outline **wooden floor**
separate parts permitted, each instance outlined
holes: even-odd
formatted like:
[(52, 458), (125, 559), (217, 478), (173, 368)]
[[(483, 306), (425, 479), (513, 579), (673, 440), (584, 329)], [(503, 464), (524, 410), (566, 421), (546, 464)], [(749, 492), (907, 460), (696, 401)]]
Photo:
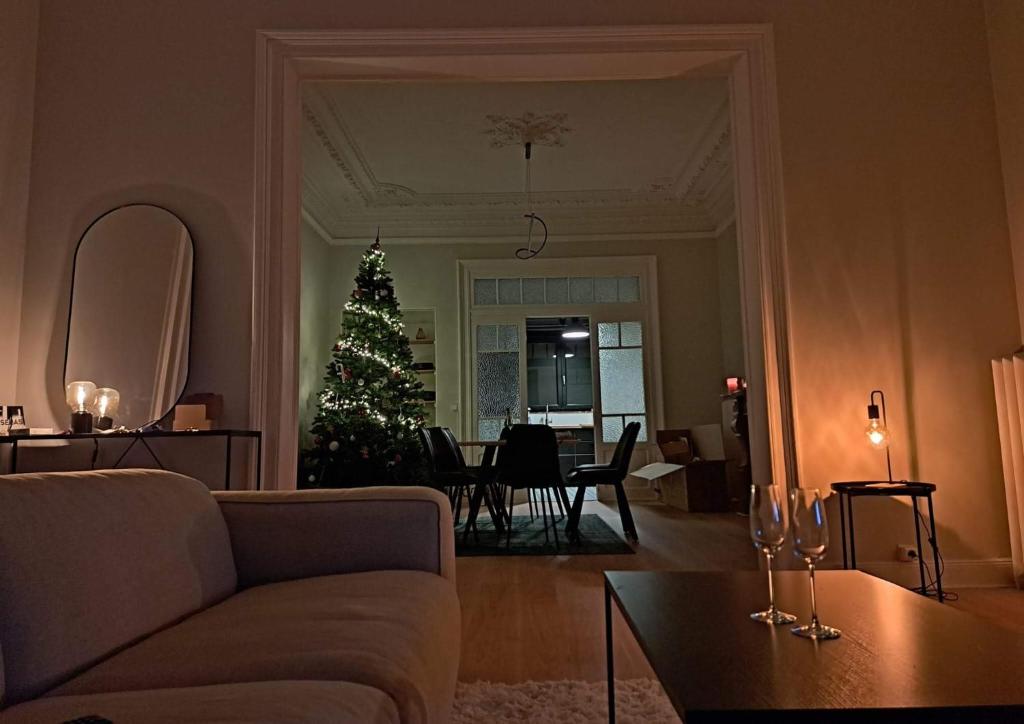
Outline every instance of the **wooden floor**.
[[(579, 679), (597, 681), (605, 678), (603, 591), (601, 575), (602, 570), (723, 570), (756, 569), (758, 561), (749, 540), (746, 518), (735, 515), (687, 514), (664, 504), (635, 504), (632, 509), (641, 541), (634, 555), (611, 555), (476, 557), (458, 558), (457, 575), (463, 615), (463, 641), (460, 680), (469, 681), (485, 680), (511, 683), (532, 680)], [(952, 605), (1024, 633), (1024, 593), (1013, 589), (959, 589), (960, 600)], [(615, 615), (616, 673), (618, 678), (654, 677), (622, 619)], [(601, 514), (617, 532), (622, 532), (615, 507), (588, 501), (583, 512)]]
[[(463, 614), (463, 641), (460, 680), (467, 681), (485, 680), (504, 682), (571, 679), (604, 680), (605, 674), (602, 570), (686, 569), (691, 570), (756, 569), (757, 559), (749, 539), (746, 519), (733, 514), (687, 514), (662, 504), (633, 504), (632, 509), (641, 542), (635, 555), (468, 557), (457, 560), (457, 579)], [(616, 618), (616, 675), (620, 678), (654, 677), (643, 656), (621, 619)], [(600, 502), (586, 503), (583, 512), (601, 514), (617, 532), (622, 532), (616, 509)]]

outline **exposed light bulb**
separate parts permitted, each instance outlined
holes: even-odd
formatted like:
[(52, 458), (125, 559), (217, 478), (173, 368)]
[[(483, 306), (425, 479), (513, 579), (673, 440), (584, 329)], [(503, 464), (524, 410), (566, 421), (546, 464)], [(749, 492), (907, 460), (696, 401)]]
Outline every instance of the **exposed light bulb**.
[(871, 418), (865, 431), (870, 444), (877, 449), (883, 449), (889, 446), (890, 434), (887, 428), (879, 418)]

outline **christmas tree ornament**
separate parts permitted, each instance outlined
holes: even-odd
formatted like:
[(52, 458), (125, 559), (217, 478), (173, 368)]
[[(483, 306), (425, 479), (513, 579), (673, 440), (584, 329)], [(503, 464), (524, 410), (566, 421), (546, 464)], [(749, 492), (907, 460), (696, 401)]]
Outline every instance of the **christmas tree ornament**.
[(340, 443), (336, 440), (334, 440), (329, 443), (328, 448), (331, 452), (336, 452), (340, 447)]

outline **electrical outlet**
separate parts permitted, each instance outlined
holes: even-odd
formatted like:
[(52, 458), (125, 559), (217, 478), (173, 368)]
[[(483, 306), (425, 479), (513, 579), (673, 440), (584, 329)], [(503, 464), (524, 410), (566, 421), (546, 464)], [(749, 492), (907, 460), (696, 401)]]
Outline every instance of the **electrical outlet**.
[(896, 557), (899, 562), (910, 562), (917, 559), (917, 549), (915, 545), (899, 544), (896, 550)]

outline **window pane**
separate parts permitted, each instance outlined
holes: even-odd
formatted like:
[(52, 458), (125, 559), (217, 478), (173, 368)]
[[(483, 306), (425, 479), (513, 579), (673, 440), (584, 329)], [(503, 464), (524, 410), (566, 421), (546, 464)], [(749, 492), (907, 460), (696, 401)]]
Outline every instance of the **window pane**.
[(495, 279), (476, 279), (474, 282), (474, 304), (479, 305), (493, 305), (497, 303), (497, 288)]
[(633, 422), (639, 422), (641, 426), (640, 429), (637, 440), (639, 442), (645, 442), (647, 439), (646, 416), (626, 416), (624, 419), (626, 424)]
[(603, 348), (608, 347), (619, 347), (619, 323), (614, 323), (600, 322), (598, 325), (598, 339), (599, 347)]
[(630, 348), (628, 349), (599, 349), (599, 367), (600, 373), (602, 413), (613, 414), (635, 414), (645, 412), (642, 348)]
[(639, 322), (621, 322), (621, 346), (625, 347), (642, 346), (642, 337), (641, 326)]
[(594, 282), (593, 278), (571, 278), (569, 281), (569, 299), (571, 303), (578, 304), (593, 303), (594, 299)]
[(514, 325), (498, 325), (498, 349), (502, 351), (518, 351), (519, 347), (519, 339), (518, 326)]
[(623, 424), (621, 416), (602, 416), (602, 441), (607, 444), (617, 442), (623, 431)]
[(522, 281), (522, 300), (523, 304), (545, 304), (545, 280), (542, 278), (524, 278)]
[(498, 303), (504, 305), (517, 305), (521, 303), (521, 283), (519, 278), (505, 278), (498, 280)]
[(594, 301), (600, 303), (614, 303), (618, 301), (618, 283), (616, 278), (612, 277), (602, 277), (594, 279)]
[(496, 352), (498, 348), (497, 325), (477, 325), (477, 352)]
[(495, 440), (500, 438), (500, 434), (502, 427), (504, 418), (487, 418), (478, 420), (478, 434), (480, 440)]
[(639, 302), (640, 298), (640, 292), (639, 277), (623, 277), (618, 279), (618, 290), (619, 302)]
[(546, 281), (546, 304), (568, 303), (568, 280), (565, 278), (548, 278)]
[(478, 418), (491, 417), (504, 418), (507, 409), (511, 408), (513, 415), (517, 415), (520, 408), (519, 379), (519, 354), (515, 352), (498, 352), (477, 354)]

